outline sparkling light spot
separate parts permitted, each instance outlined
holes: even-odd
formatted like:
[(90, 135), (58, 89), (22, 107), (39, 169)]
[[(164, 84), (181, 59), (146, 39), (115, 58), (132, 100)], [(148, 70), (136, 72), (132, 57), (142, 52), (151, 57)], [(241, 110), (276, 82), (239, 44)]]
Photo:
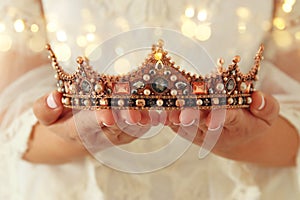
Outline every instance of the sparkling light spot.
[(239, 7), (238, 9), (237, 7), (236, 14), (241, 18), (246, 19), (250, 17), (250, 13), (251, 14), (249, 9), (245, 7)]
[(281, 30), (285, 29), (286, 25), (285, 26), (285, 22), (283, 18), (276, 17), (275, 19), (274, 17), (273, 24), (277, 29)]
[(284, 3), (282, 6), (282, 10), (287, 13), (290, 13), (292, 10), (292, 5)]
[(285, 4), (294, 5), (296, 1), (297, 0), (285, 0), (284, 3)]
[(47, 30), (50, 32), (56, 32), (57, 30), (57, 24), (54, 22), (49, 22), (47, 25)]
[(6, 27), (4, 23), (0, 23), (0, 32), (4, 32), (6, 29)]
[(39, 26), (36, 24), (32, 24), (30, 30), (31, 28), (31, 31), (35, 33), (39, 31)]
[(195, 13), (195, 9), (193, 7), (190, 7), (186, 8), (185, 12), (185, 16), (189, 18), (190, 18), (194, 17)]
[(209, 39), (211, 36), (211, 27), (207, 25), (198, 25), (198, 26), (195, 33), (196, 38), (201, 41), (205, 41)]
[(2, 52), (6, 52), (10, 50), (12, 46), (12, 40), (10, 36), (8, 35), (0, 35), (0, 51)]
[(93, 24), (89, 23), (91, 24), (86, 24), (84, 27), (85, 31), (87, 32), (94, 33), (96, 30), (96, 26), (97, 25)]
[(87, 41), (92, 42), (96, 39), (94, 38), (96, 38), (94, 33), (88, 33), (86, 36)]
[(239, 33), (241, 33), (242, 34), (246, 32), (247, 27), (245, 23), (239, 23), (238, 25), (238, 29)]
[(273, 36), (274, 40), (277, 45), (278, 46), (283, 48), (287, 48), (288, 47), (293, 43), (293, 39), (289, 32), (285, 31), (280, 31), (276, 30), (278, 31), (274, 31)]
[(14, 22), (14, 27), (16, 32), (23, 32), (25, 29), (25, 24), (23, 20), (21, 19), (19, 19)]
[(85, 47), (87, 44), (88, 43), (86, 37), (81, 35), (82, 36), (78, 36), (76, 40), (78, 46), (83, 47)]
[(63, 42), (67, 41), (67, 35), (65, 31), (60, 30), (60, 31), (57, 32), (56, 35), (58, 41)]
[(206, 10), (202, 10), (198, 12), (197, 19), (202, 22), (206, 20), (207, 20), (207, 11)]
[(192, 37), (196, 34), (195, 33), (197, 27), (196, 23), (189, 20), (186, 20), (182, 25), (181, 30), (184, 35), (188, 37)]
[(44, 37), (38, 36), (37, 36), (30, 38), (30, 39), (28, 43), (29, 48), (34, 52), (40, 52), (44, 50), (44, 45), (46, 42)]
[(130, 62), (126, 59), (125, 58), (122, 58), (118, 59), (116, 62), (115, 60), (114, 66), (115, 72), (118, 74), (125, 74), (129, 72), (130, 72), (131, 66), (130, 67)]
[(56, 53), (58, 61), (64, 61), (62, 62), (68, 61), (71, 57), (71, 51), (70, 47), (66, 44), (55, 44), (54, 46), (54, 50)]

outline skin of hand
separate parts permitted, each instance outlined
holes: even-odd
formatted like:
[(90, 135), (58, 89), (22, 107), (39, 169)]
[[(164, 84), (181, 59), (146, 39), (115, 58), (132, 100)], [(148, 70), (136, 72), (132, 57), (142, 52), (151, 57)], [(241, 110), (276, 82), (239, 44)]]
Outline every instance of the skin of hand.
[[(47, 163), (50, 159), (50, 163), (62, 163), (70, 161), (74, 157), (76, 158), (88, 155), (86, 148), (91, 151), (100, 151), (114, 145), (120, 145), (130, 143), (142, 135), (149, 130), (150, 126), (159, 124), (159, 117), (158, 113), (154, 112), (131, 110), (120, 110), (114, 111), (110, 110), (90, 111), (80, 111), (64, 108), (61, 102), (62, 94), (55, 91), (38, 99), (34, 105), (34, 112), (39, 122), (36, 126), (29, 143), (29, 149), (24, 156), (24, 159), (32, 162)], [(85, 147), (82, 142), (84, 140), (92, 141), (93, 146)], [(56, 151), (57, 145), (65, 151)], [(44, 141), (48, 137), (48, 143)], [(47, 155), (49, 160), (46, 159)]]
[(252, 97), (253, 101), (249, 109), (222, 109), (210, 111), (202, 111), (191, 109), (184, 109), (180, 111), (172, 111), (168, 113), (168, 124), (174, 131), (183, 137), (190, 140), (194, 143), (205, 148), (205, 146), (213, 145), (212, 152), (218, 155), (235, 160), (261, 164), (271, 166), (291, 166), (295, 165), (295, 158), (296, 158), (299, 140), (297, 132), (289, 123), (279, 116), (279, 103), (270, 95), (264, 94), (260, 92), (253, 92)]

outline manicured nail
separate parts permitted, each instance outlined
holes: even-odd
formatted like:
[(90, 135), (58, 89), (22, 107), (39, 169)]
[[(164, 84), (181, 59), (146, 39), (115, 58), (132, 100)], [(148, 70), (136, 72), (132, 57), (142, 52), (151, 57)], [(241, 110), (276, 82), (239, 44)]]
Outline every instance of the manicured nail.
[(182, 126), (186, 127), (190, 126), (194, 124), (196, 120), (195, 119), (193, 120), (189, 123), (185, 124), (186, 123), (182, 123), (181, 122)]
[(261, 104), (258, 108), (258, 110), (262, 110), (265, 106), (265, 100), (263, 95), (261, 93), (261, 97), (262, 99)]
[(129, 125), (136, 125), (138, 123), (133, 123), (126, 120), (124, 122)]
[(52, 108), (53, 109), (57, 108), (58, 106), (55, 101), (52, 92), (47, 98), (47, 103), (48, 107)]
[(114, 125), (110, 125), (104, 122), (101, 123), (106, 127), (112, 127)]

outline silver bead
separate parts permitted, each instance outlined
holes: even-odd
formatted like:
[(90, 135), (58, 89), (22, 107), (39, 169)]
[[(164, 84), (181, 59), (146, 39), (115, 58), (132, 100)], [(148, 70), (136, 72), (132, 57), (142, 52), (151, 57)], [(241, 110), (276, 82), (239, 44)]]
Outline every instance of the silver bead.
[(163, 100), (159, 99), (158, 99), (156, 103), (158, 107), (159, 105), (159, 107), (163, 106), (163, 102), (164, 104)]
[(172, 75), (170, 78), (171, 81), (175, 82), (177, 80), (177, 76), (176, 75)]
[(199, 98), (196, 102), (197, 105), (199, 106), (203, 105), (203, 101), (200, 99)]
[(172, 96), (176, 96), (177, 94), (177, 90), (173, 89), (172, 89), (170, 93), (171, 93)]
[(150, 80), (150, 76), (147, 74), (146, 73), (143, 77), (144, 82), (145, 81), (149, 81)]
[(149, 96), (151, 93), (152, 92), (148, 89), (145, 89), (144, 91), (144, 95)]

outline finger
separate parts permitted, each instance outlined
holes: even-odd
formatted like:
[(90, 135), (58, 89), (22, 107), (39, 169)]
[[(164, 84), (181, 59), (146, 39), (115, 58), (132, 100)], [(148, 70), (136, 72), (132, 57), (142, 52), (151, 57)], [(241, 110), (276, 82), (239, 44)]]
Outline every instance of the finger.
[(53, 92), (49, 94), (42, 97), (35, 102), (33, 108), (34, 113), (38, 119), (40, 123), (46, 125), (50, 125), (54, 123), (59, 118), (63, 111), (63, 106), (61, 102), (62, 94), (56, 91), (53, 91)]
[(141, 118), (139, 122), (138, 121), (138, 125), (145, 126), (151, 123), (151, 118), (149, 112), (150, 111), (145, 110), (141, 110), (143, 111), (140, 111)]
[(113, 114), (111, 110), (99, 110), (101, 111), (96, 111), (96, 116), (97, 120), (101, 126), (101, 124), (102, 124), (107, 127), (110, 127), (114, 125), (116, 120), (115, 121), (115, 116)]
[(264, 94), (260, 92), (254, 92), (252, 95), (252, 101), (253, 101), (250, 107), (250, 110), (253, 115), (258, 118), (259, 118), (264, 121), (269, 125), (271, 125), (274, 120), (278, 117), (279, 111), (279, 104), (275, 98), (270, 95)]
[(120, 118), (120, 120), (122, 120), (126, 123), (130, 125), (134, 125), (141, 121), (142, 116), (141, 115), (140, 111), (136, 110), (120, 110), (119, 114)]
[(200, 120), (200, 111), (195, 109), (187, 108), (188, 109), (184, 109), (180, 112), (179, 119), (182, 126), (190, 126), (194, 124), (196, 123), (194, 122), (199, 122)]
[(160, 115), (157, 111), (153, 110), (151, 110), (150, 112), (149, 110), (149, 114), (151, 121), (151, 125), (156, 126), (158, 126), (160, 123)]
[(206, 125), (210, 131), (216, 130), (220, 128), (225, 123), (226, 115), (226, 109), (213, 109), (209, 114), (206, 119)]
[(168, 113), (168, 117), (169, 121), (175, 125), (179, 125), (180, 124), (180, 120), (179, 118), (181, 111), (179, 110), (173, 110)]

